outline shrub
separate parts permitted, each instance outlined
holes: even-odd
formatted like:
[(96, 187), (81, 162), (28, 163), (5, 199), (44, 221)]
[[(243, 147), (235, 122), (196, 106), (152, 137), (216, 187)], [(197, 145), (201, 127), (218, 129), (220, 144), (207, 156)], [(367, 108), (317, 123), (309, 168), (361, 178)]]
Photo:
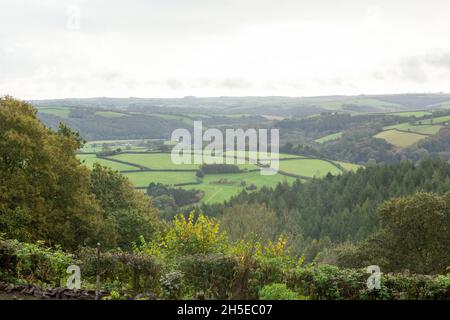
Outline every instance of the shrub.
[(288, 281), (289, 286), (308, 295), (313, 299), (350, 299), (354, 300), (363, 299), (450, 299), (450, 276), (446, 275), (433, 276), (419, 275), (414, 275), (406, 273), (388, 274), (381, 274), (381, 288), (378, 290), (369, 290), (367, 287), (367, 280), (369, 276), (365, 269), (342, 269), (334, 266), (326, 265), (319, 265), (300, 269), (293, 273)]
[(181, 271), (172, 271), (162, 276), (160, 280), (161, 285), (162, 289), (163, 295), (166, 299), (180, 299), (182, 296), (184, 285), (183, 281), (184, 275)]
[(232, 257), (219, 253), (215, 254), (203, 254), (189, 255), (180, 259), (180, 269), (184, 272), (186, 283), (190, 285), (196, 293), (201, 292), (209, 298), (226, 299), (231, 297), (232, 293), (234, 279), (237, 267), (237, 261)]
[(306, 297), (301, 296), (287, 287), (286, 284), (278, 283), (274, 283), (269, 285), (264, 286), (259, 292), (259, 299), (262, 300), (304, 300)]
[[(112, 283), (117, 282), (123, 285), (126, 289), (130, 289), (136, 292), (140, 292), (150, 290), (157, 290), (159, 286), (158, 283), (161, 267), (160, 263), (153, 257), (149, 255), (137, 253), (133, 254), (126, 253), (119, 250), (100, 253), (99, 266), (99, 272), (103, 283)], [(94, 283), (97, 271), (97, 251), (93, 248), (84, 248), (79, 252), (79, 257), (81, 261), (82, 276)]]
[(75, 263), (74, 256), (63, 251), (58, 247), (53, 248), (45, 247), (41, 241), (34, 244), (20, 242), (16, 240), (5, 240), (0, 236), (0, 279), (13, 282), (20, 281), (36, 284), (36, 283), (51, 286), (59, 286), (63, 284), (68, 275), (66, 272), (68, 266)]

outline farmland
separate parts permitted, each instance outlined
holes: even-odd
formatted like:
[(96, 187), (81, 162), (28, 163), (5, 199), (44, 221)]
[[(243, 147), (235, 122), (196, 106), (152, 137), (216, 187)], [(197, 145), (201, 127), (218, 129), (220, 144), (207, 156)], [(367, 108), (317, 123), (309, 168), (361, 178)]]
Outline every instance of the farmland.
[(396, 130), (407, 131), (421, 134), (430, 135), (435, 134), (443, 127), (439, 125), (425, 124), (420, 125), (420, 124), (401, 123), (396, 125), (389, 126), (382, 128), (385, 130), (398, 129)]
[(338, 132), (338, 133), (331, 134), (315, 140), (315, 142), (320, 143), (324, 143), (336, 140), (342, 137), (343, 133), (342, 132)]
[(397, 112), (391, 113), (389, 114), (401, 117), (412, 117), (421, 118), (423, 117), (432, 115), (432, 113), (431, 112), (421, 111), (404, 111), (402, 112)]
[(450, 115), (448, 116), (437, 117), (425, 120), (422, 121), (423, 124), (440, 124), (450, 122)]
[[(237, 173), (215, 174), (206, 174), (202, 179), (195, 176), (200, 167), (200, 164), (176, 164), (172, 162), (170, 153), (145, 152), (132, 152), (123, 152), (119, 154), (99, 158), (94, 154), (78, 154), (78, 159), (91, 169), (95, 162), (121, 172), (127, 177), (136, 188), (144, 189), (152, 182), (175, 187), (179, 185), (186, 190), (194, 189), (204, 191), (202, 202), (207, 203), (223, 202), (250, 186), (254, 189), (258, 189), (264, 186), (274, 187), (281, 182), (291, 183), (298, 178), (305, 180), (315, 177), (322, 177), (329, 173), (336, 175), (348, 170), (355, 170), (360, 166), (344, 162), (334, 162), (318, 159), (305, 158), (299, 155), (279, 154), (280, 162), (280, 172), (273, 175), (261, 175), (259, 166), (254, 163), (237, 163), (237, 159), (256, 159), (259, 155), (254, 152), (237, 152), (234, 156), (234, 162), (242, 172)], [(225, 156), (231, 157), (230, 151)]]
[(68, 118), (71, 111), (71, 109), (70, 108), (60, 107), (62, 108), (54, 107), (44, 107), (38, 109), (38, 113), (41, 113), (48, 114), (66, 119), (67, 118)]
[(392, 129), (390, 130), (386, 130), (379, 133), (374, 137), (378, 138), (383, 139), (395, 146), (401, 148), (405, 148), (410, 146), (426, 138), (427, 136), (411, 132), (405, 132)]

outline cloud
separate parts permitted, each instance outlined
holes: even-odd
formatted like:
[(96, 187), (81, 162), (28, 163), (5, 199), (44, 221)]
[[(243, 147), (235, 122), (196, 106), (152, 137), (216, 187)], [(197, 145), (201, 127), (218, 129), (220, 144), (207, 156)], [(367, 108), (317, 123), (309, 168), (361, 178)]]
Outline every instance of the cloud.
[(436, 54), (431, 54), (426, 56), (424, 60), (429, 65), (439, 68), (443, 68), (450, 69), (450, 52), (444, 52), (446, 53)]
[[(313, 2), (304, 0), (130, 0), (126, 2), (115, 0), (2, 0), (0, 16), (0, 94), (9, 93), (25, 99), (74, 96), (174, 96), (195, 95), (200, 96), (223, 95), (310, 95), (345, 94), (418, 90), (441, 91), (450, 86), (450, 42), (445, 41), (450, 25), (447, 15), (450, 10), (450, 0), (432, 0), (422, 3), (400, 0), (393, 2), (383, 1), (374, 6), (372, 0), (343, 0), (338, 7), (333, 0), (318, 0)], [(73, 30), (67, 27), (70, 16), (70, 6), (80, 6), (80, 28)]]
[(444, 74), (448, 76), (448, 71), (450, 71), (450, 52), (444, 52), (436, 53), (434, 52), (405, 58), (400, 64), (400, 74), (403, 79), (414, 82), (419, 83), (424, 83), (428, 82), (430, 78), (434, 78), (440, 74)]

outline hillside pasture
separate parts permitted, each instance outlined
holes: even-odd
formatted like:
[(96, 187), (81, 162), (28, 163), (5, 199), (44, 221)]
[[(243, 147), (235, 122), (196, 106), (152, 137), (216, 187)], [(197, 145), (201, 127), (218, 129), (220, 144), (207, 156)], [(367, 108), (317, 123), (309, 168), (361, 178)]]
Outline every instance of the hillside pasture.
[[(180, 186), (185, 189), (197, 189), (204, 192), (204, 198), (200, 201), (207, 203), (221, 202), (229, 199), (251, 185), (255, 185), (259, 189), (265, 186), (274, 187), (280, 182), (291, 183), (296, 180), (295, 176), (307, 178), (322, 177), (329, 172), (335, 175), (341, 173), (339, 165), (348, 170), (355, 170), (360, 166), (339, 161), (338, 166), (330, 162), (318, 159), (311, 159), (289, 154), (281, 154), (279, 163), (281, 172), (274, 175), (261, 175), (259, 166), (251, 163), (237, 164), (243, 172), (239, 173), (207, 174), (201, 179), (197, 179), (196, 172), (200, 166), (199, 164), (173, 164), (170, 153), (130, 153), (126, 152), (105, 158), (98, 158), (93, 154), (80, 154), (76, 156), (90, 168), (96, 162), (120, 171), (127, 177), (136, 188), (144, 188), (153, 182), (173, 186), (188, 183), (188, 185)], [(253, 159), (259, 158), (257, 153), (238, 152), (233, 159), (235, 164), (237, 157), (242, 158), (249, 157)], [(144, 167), (153, 171), (126, 172), (132, 170), (136, 170), (140, 167)], [(194, 154), (189, 154), (192, 161)], [(178, 170), (191, 170), (189, 171), (176, 171)], [(103, 144), (99, 140), (98, 145)], [(226, 155), (232, 155), (228, 151)], [(115, 162), (121, 161), (126, 163)]]
[(133, 166), (128, 165), (107, 160), (103, 158), (98, 158), (94, 155), (86, 155), (80, 154), (76, 156), (81, 162), (89, 168), (92, 169), (94, 164), (94, 163), (98, 163), (103, 166), (109, 167), (115, 170), (121, 171), (132, 170), (136, 170), (137, 168)]
[(327, 161), (318, 159), (295, 159), (291, 160), (285, 160), (279, 162), (281, 171), (301, 176), (313, 178), (314, 177), (319, 178), (324, 176), (330, 173), (335, 175), (342, 173), (340, 169), (333, 164)]
[(99, 112), (95, 112), (95, 116), (96, 115), (108, 118), (117, 118), (125, 116), (127, 116), (126, 114), (117, 112), (109, 111), (97, 111)]
[(143, 171), (145, 172), (140, 172), (124, 173), (125, 176), (129, 178), (133, 185), (140, 188), (147, 187), (152, 182), (157, 183), (161, 183), (167, 185), (172, 185), (186, 183), (196, 183), (197, 181), (195, 174), (195, 172), (173, 172), (151, 171)]
[(393, 129), (389, 130), (383, 131), (374, 136), (376, 138), (383, 139), (389, 143), (399, 148), (405, 148), (413, 145), (426, 138), (426, 136), (424, 135), (411, 132), (406, 132), (400, 131)]
[(337, 132), (339, 133), (334, 133), (323, 137), (315, 140), (315, 142), (322, 144), (328, 142), (337, 140), (341, 138), (343, 134), (343, 132)]
[(421, 118), (423, 117), (432, 115), (432, 113), (431, 112), (421, 111), (404, 111), (400, 112), (389, 113), (390, 116), (391, 115), (402, 117), (412, 117)]
[[(245, 190), (245, 187), (254, 184), (258, 189), (264, 186), (271, 187), (275, 187), (280, 182), (292, 183), (296, 178), (287, 177), (280, 174), (265, 176), (261, 175), (260, 172), (249, 172), (247, 173), (225, 174), (218, 174), (206, 175), (202, 180), (202, 184), (198, 185), (193, 185), (183, 186), (184, 189), (196, 189), (204, 192), (204, 196), (201, 202), (207, 203), (222, 202), (227, 200)], [(242, 182), (246, 182), (244, 186)]]
[(38, 113), (43, 113), (52, 115), (63, 118), (68, 118), (71, 111), (71, 109), (70, 108), (62, 107), (41, 107), (37, 109), (38, 111)]
[(423, 124), (438, 124), (449, 123), (450, 121), (450, 115), (446, 116), (436, 117), (435, 118), (427, 119), (422, 121)]
[(391, 125), (393, 126), (389, 126), (382, 128), (385, 130), (389, 130), (394, 129), (416, 133), (428, 135), (432, 135), (437, 133), (442, 127), (441, 125), (423, 124), (422, 125), (418, 124), (417, 125), (408, 123), (400, 123), (402, 124)]

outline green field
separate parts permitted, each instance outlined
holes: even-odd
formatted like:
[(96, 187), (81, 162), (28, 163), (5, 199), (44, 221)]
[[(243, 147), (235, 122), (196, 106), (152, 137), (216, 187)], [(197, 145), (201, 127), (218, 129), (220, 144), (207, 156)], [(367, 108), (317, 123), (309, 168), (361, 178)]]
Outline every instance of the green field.
[[(124, 164), (109, 160), (96, 158), (93, 154), (81, 154), (77, 156), (85, 165), (91, 168), (95, 162), (122, 171), (137, 170), (136, 166), (131, 165), (143, 166), (153, 170), (169, 170), (186, 169), (194, 171), (158, 171), (124, 172), (123, 174), (128, 177), (135, 187), (145, 188), (152, 182), (173, 185), (187, 183), (193, 184), (181, 187), (187, 189), (197, 189), (204, 192), (203, 202), (211, 203), (224, 201), (239, 193), (247, 187), (253, 184), (259, 189), (264, 186), (274, 187), (280, 182), (292, 183), (296, 178), (279, 173), (272, 175), (261, 175), (260, 168), (255, 164), (248, 163), (242, 164), (237, 164), (244, 172), (231, 174), (209, 174), (198, 180), (195, 170), (199, 168), (200, 164), (185, 164), (177, 165), (172, 162), (170, 153), (124, 153), (118, 154), (107, 158), (126, 162), (130, 164)], [(307, 159), (301, 156), (286, 154), (280, 154), (280, 170), (290, 174), (301, 176), (306, 178), (323, 177), (329, 172), (333, 174), (340, 174), (341, 170), (335, 164), (319, 159)], [(240, 152), (235, 156), (240, 158), (249, 157), (253, 159), (258, 158), (258, 154), (251, 152)], [(355, 170), (360, 166), (343, 162), (336, 162), (347, 170)], [(104, 143), (112, 144), (101, 140), (94, 143), (100, 146)], [(91, 142), (86, 145), (93, 149)], [(123, 145), (123, 141), (117, 143)], [(200, 185), (195, 183), (201, 181)], [(236, 158), (233, 159), (236, 164)]]
[[(255, 160), (262, 157), (263, 156), (260, 156), (258, 152), (250, 151), (235, 151), (234, 154), (235, 157), (252, 159)], [(277, 155), (279, 159), (294, 158), (303, 158), (303, 156), (299, 155), (295, 155), (283, 153), (275, 154), (271, 155), (269, 152), (268, 156), (271, 157), (277, 157)], [(226, 151), (224, 155), (229, 156), (231, 157), (233, 153), (232, 151)]]
[(339, 161), (333, 161), (333, 162), (338, 164), (342, 166), (345, 170), (350, 171), (356, 171), (363, 166), (357, 164), (345, 162)]
[(127, 176), (135, 187), (146, 187), (151, 183), (149, 182), (161, 183), (166, 185), (170, 185), (184, 183), (195, 183), (197, 180), (194, 172), (153, 172), (145, 171), (147, 172), (124, 173), (125, 176)]
[(90, 152), (101, 152), (103, 149), (103, 145), (106, 144), (110, 149), (115, 150), (119, 148), (125, 151), (131, 151), (136, 152), (147, 151), (148, 149), (147, 147), (138, 145), (138, 144), (142, 144), (146, 141), (140, 140), (116, 140), (118, 141), (111, 140), (99, 141), (91, 141), (86, 143), (81, 150), (79, 151), (83, 153)]
[(315, 142), (320, 143), (324, 143), (340, 139), (342, 137), (343, 133), (344, 132), (339, 132), (337, 133), (331, 134), (315, 140)]
[(334, 165), (326, 161), (318, 159), (297, 159), (292, 160), (288, 160), (280, 161), (280, 170), (289, 173), (307, 177), (322, 177), (329, 173), (336, 175), (341, 173), (341, 170)]
[(398, 112), (390, 113), (388, 114), (393, 115), (401, 117), (413, 117), (420, 118), (431, 115), (433, 114), (431, 112), (421, 111), (405, 111), (403, 112)]
[(378, 138), (383, 139), (397, 147), (403, 148), (408, 147), (426, 138), (426, 136), (418, 134), (411, 132), (403, 132), (395, 130), (387, 130), (379, 133), (374, 137)]
[(49, 114), (63, 118), (68, 118), (71, 111), (71, 109), (69, 108), (62, 107), (58, 108), (52, 107), (40, 107), (42, 108), (38, 108), (38, 113), (42, 113)]
[(181, 115), (169, 114), (162, 114), (154, 113), (156, 114), (152, 114), (152, 116), (158, 117), (162, 119), (169, 120), (178, 120), (183, 122), (187, 124), (188, 125), (192, 126), (194, 121), (190, 118)]
[(425, 120), (422, 121), (423, 124), (440, 124), (450, 122), (450, 115), (448, 116), (437, 117)]
[(401, 130), (424, 134), (432, 135), (437, 133), (442, 127), (441, 125), (435, 125), (427, 124), (419, 125), (415, 125), (408, 123), (400, 123), (402, 124), (398, 124), (390, 126), (385, 127), (382, 129), (387, 130), (396, 129)]
[(122, 113), (110, 111), (99, 111), (94, 113), (96, 114), (94, 115), (98, 115), (103, 117), (112, 118), (116, 118), (125, 116), (127, 115)]
[(316, 105), (329, 110), (343, 110), (344, 105), (352, 105), (365, 106), (377, 108), (380, 110), (390, 111), (394, 111), (398, 105), (396, 104), (371, 98), (363, 98), (359, 99), (347, 99), (340, 101), (320, 102), (316, 103)]
[(123, 164), (112, 161), (107, 160), (100, 158), (98, 158), (94, 155), (85, 155), (79, 154), (81, 155), (77, 155), (77, 158), (88, 167), (92, 168), (94, 163), (99, 163), (100, 165), (110, 167), (116, 170), (121, 171), (132, 170), (136, 170), (137, 168), (136, 167)]
[(127, 162), (133, 163), (152, 169), (198, 169), (199, 165), (197, 164), (176, 164), (172, 162), (171, 158), (171, 154), (167, 153), (156, 153), (152, 154), (148, 153), (142, 154), (128, 154), (124, 153), (126, 154), (121, 154), (110, 157), (111, 158)]
[(207, 175), (203, 178), (203, 183), (199, 185), (194, 185), (184, 186), (185, 189), (195, 189), (203, 191), (205, 194), (202, 202), (208, 203), (221, 202), (228, 200), (233, 196), (238, 194), (246, 188), (240, 184), (245, 181), (246, 186), (254, 184), (259, 188), (266, 186), (275, 187), (280, 182), (286, 182), (291, 183), (296, 180), (293, 178), (284, 176), (280, 174), (267, 176), (263, 176), (258, 172), (250, 172), (248, 173), (243, 173), (220, 175), (219, 174)]

